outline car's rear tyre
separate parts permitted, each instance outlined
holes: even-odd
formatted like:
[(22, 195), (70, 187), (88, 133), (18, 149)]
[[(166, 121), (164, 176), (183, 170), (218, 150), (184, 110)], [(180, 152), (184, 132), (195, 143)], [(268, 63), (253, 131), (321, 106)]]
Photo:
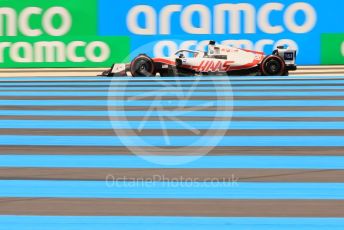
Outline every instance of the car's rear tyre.
[(153, 60), (146, 55), (142, 54), (138, 56), (131, 62), (130, 69), (130, 71), (133, 77), (137, 77), (154, 76), (156, 75), (155, 70), (155, 65)]
[(284, 60), (279, 56), (274, 55), (270, 55), (270, 56), (265, 57), (262, 62), (260, 67), (261, 73), (264, 76), (281, 76), (285, 75), (286, 71), (286, 66)]

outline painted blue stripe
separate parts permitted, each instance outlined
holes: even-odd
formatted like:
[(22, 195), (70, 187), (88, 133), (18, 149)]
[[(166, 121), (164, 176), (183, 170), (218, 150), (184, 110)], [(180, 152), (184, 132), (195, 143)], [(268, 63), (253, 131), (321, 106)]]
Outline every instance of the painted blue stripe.
[(273, 183), (251, 182), (239, 182), (235, 181), (229, 182), (184, 182), (130, 181), (66, 181), (32, 180), (0, 180), (0, 197), (13, 197), (76, 198), (130, 198), (153, 199), (306, 199), (319, 199), (340, 200), (344, 200), (344, 183)]
[(233, 117), (344, 117), (344, 111), (233, 111)]
[[(45, 101), (39, 100), (6, 100), (0, 101), (0, 105), (4, 106), (6, 105), (10, 105), (14, 106), (19, 105), (27, 105), (50, 106), (73, 106), (77, 105), (82, 106), (105, 106), (109, 105), (118, 106), (133, 106), (139, 102), (135, 101), (118, 101), (96, 100), (49, 100)], [(182, 103), (186, 106), (211, 106), (217, 104), (220, 106), (224, 104), (228, 105), (228, 101), (219, 101), (215, 103), (214, 101), (161, 101), (161, 103), (155, 103), (160, 105), (166, 104), (166, 106), (175, 106)], [(142, 101), (142, 106), (150, 106), (155, 101)]]
[(79, 93), (81, 92), (41, 92), (37, 91), (39, 92), (0, 92), (0, 96), (43, 96), (41, 97), (48, 96), (100, 96), (104, 97), (111, 96), (117, 96), (121, 97), (126, 96), (138, 97), (159, 96), (163, 96), (161, 97), (168, 96), (210, 96), (231, 96), (234, 94), (231, 92), (191, 92), (189, 93), (181, 91), (179, 92), (164, 92), (160, 91), (148, 92), (136, 92), (132, 91), (126, 92), (85, 92)]
[(78, 156), (72, 155), (0, 155), (0, 167), (38, 167), (61, 168), (172, 168), (183, 169), (188, 168), (193, 169), (197, 168), (201, 169), (232, 168), (243, 169), (247, 168), (264, 169), (312, 169), (316, 170), (327, 169), (331, 169), (344, 170), (344, 156), (133, 156), (126, 156), (118, 155), (114, 156), (104, 155), (82, 155)]
[[(344, 117), (344, 111), (232, 111), (232, 117), (330, 117)], [(26, 116), (87, 116), (109, 116), (110, 114), (115, 112), (103, 111), (66, 111), (44, 110), (0, 110), (0, 116), (15, 116), (19, 115)], [(229, 117), (229, 111), (152, 111), (150, 113), (150, 117), (157, 116), (172, 116), (179, 117), (177, 116), (198, 117)], [(117, 111), (115, 116), (125, 116), (130, 117), (135, 116), (139, 116), (141, 117), (144, 112), (142, 111)]]
[(240, 92), (236, 91), (232, 92), (215, 92), (217, 91), (209, 92), (191, 92), (189, 93), (181, 91), (177, 92), (168, 92), (158, 91), (143, 93), (145, 92), (137, 92), (133, 91), (123, 92), (86, 92), (88, 91), (82, 92), (39, 92), (41, 91), (33, 92), (18, 91), (2, 92), (0, 90), (0, 96), (21, 96), (25, 97), (34, 96), (39, 96), (43, 97), (50, 96), (54, 96), (58, 97), (63, 96), (80, 96), (78, 97), (101, 96), (103, 97), (112, 96), (124, 97), (123, 96), (129, 97), (130, 96), (135, 97), (162, 96), (160, 97), (173, 96), (181, 96), (179, 97), (188, 96), (196, 97), (199, 96), (250, 96), (250, 97), (255, 96), (305, 96), (309, 97), (332, 96), (344, 96), (344, 92), (290, 92), (270, 92), (266, 91), (258, 92)]
[[(203, 100), (203, 101), (192, 100), (186, 101), (176, 100), (158, 101), (148, 101), (144, 100), (140, 101), (135, 101), (93, 100), (49, 100), (45, 101), (39, 100), (0, 100), (0, 106), (67, 106), (132, 106), (163, 106), (167, 107), (172, 106), (197, 106), (201, 107), (218, 106), (229, 106), (233, 103), (227, 100), (207, 101)], [(233, 102), (234, 106), (304, 106), (324, 106), (322, 107), (331, 106), (344, 106), (344, 100), (300, 100), (234, 100)]]
[[(320, 101), (314, 100), (234, 100), (233, 103), (234, 106), (344, 106), (344, 101), (338, 100), (318, 100)], [(193, 100), (185, 101), (175, 101), (172, 100), (168, 101), (162, 101), (157, 104), (167, 106), (177, 106), (183, 104), (186, 106), (211, 106), (211, 104), (218, 106), (228, 106), (231, 102), (227, 100), (222, 101), (216, 100), (218, 101), (205, 101), (207, 100), (199, 101), (191, 101)], [(141, 100), (143, 101), (109, 101), (108, 104), (111, 105), (119, 105), (123, 104), (127, 106), (152, 106), (152, 101)], [(92, 104), (94, 102), (88, 101)], [(58, 101), (55, 103), (59, 103)], [(74, 102), (77, 103), (77, 101)]]
[[(147, 121), (144, 126), (142, 121), (131, 121), (127, 122), (121, 121), (81, 121), (65, 120), (61, 121), (47, 120), (0, 120), (0, 128), (16, 128), (37, 129), (41, 128), (50, 129), (139, 129), (141, 125), (143, 129), (161, 129), (162, 125), (160, 121)], [(186, 129), (186, 124), (196, 129), (208, 129), (214, 127), (221, 129), (227, 129), (230, 122), (228, 121), (201, 122), (196, 121), (192, 122), (186, 121), (184, 122), (166, 121), (164, 123), (166, 129)], [(340, 128), (340, 124), (332, 124), (332, 127), (336, 128)], [(327, 126), (331, 127), (331, 123)], [(313, 124), (308, 126), (313, 127)], [(323, 126), (327, 124), (324, 122)], [(273, 123), (271, 126), (275, 125)], [(344, 125), (344, 121), (342, 124)]]
[[(17, 115), (24, 116), (81, 116), (108, 116), (109, 112), (105, 110), (106, 111), (77, 111), (79, 110), (73, 111), (67, 111), (41, 110), (0, 110), (0, 116), (19, 116)], [(138, 111), (136, 113), (142, 115), (142, 112)]]
[[(102, 90), (106, 91), (110, 88), (108, 87), (99, 87), (95, 88), (89, 87), (78, 87), (76, 90), (75, 86), (72, 86), (68, 87), (24, 87), (26, 88), (20, 87), (0, 87), (0, 91), (8, 91), (8, 90), (16, 92), (18, 91), (22, 91), (29, 90), (37, 92), (41, 91), (54, 90), (64, 91), (65, 90), (72, 90), (85, 91), (98, 90)], [(124, 88), (118, 88), (116, 89), (112, 89), (115, 90), (121, 90)]]
[(325, 129), (340, 130), (344, 129), (344, 122), (299, 122), (283, 121), (285, 122), (277, 121), (210, 121), (164, 121), (162, 125), (162, 121), (149, 121), (145, 122), (141, 121), (94, 121), (72, 120), (0, 120), (0, 128), (12, 128), (39, 129), (43, 128), (48, 129), (120, 129), (139, 130), (143, 129), (147, 130), (152, 129), (175, 129), (182, 130), (199, 129), (226, 130), (237, 129), (241, 130), (254, 129), (268, 129), (279, 130), (302, 129), (306, 129), (310, 130), (317, 129)]
[(344, 147), (344, 136), (304, 136), (300, 137), (296, 136), (231, 136), (220, 137), (216, 136), (204, 136), (200, 137), (194, 136), (170, 136), (166, 137), (156, 136), (129, 136), (125, 137), (111, 136), (28, 136), (6, 135), (0, 135), (0, 145), (7, 145), (54, 146), (147, 146), (145, 147), (154, 146), (164, 147), (169, 146), (202, 146), (200, 147), (209, 146), (249, 146), (253, 147), (266, 146), (276, 147), (283, 146), (296, 146), (305, 147), (309, 146), (328, 147)]
[(105, 216), (41, 216), (0, 216), (0, 230), (59, 230), (63, 229), (84, 230), (100, 230), (109, 229), (136, 230), (140, 229), (145, 230), (176, 230), (188, 230), (192, 229), (203, 230), (267, 230), (331, 230), (342, 230), (344, 227), (344, 218), (308, 218), (290, 217), (286, 218), (232, 217), (164, 217), (160, 216), (156, 217), (152, 217), (126, 216), (122, 217), (112, 216), (113, 217)]

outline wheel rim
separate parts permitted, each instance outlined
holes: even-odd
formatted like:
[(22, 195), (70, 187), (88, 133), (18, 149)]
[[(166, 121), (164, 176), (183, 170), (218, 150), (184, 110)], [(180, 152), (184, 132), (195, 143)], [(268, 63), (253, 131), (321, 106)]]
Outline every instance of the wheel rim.
[(146, 71), (146, 67), (145, 64), (143, 64), (141, 65), (139, 70), (142, 72), (142, 71)]

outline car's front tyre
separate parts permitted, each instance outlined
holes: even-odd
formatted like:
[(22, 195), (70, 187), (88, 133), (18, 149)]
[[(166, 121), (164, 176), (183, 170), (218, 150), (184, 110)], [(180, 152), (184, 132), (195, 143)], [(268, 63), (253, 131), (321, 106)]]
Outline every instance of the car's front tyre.
[(131, 62), (130, 67), (130, 71), (133, 77), (137, 77), (154, 76), (156, 75), (154, 62), (151, 58), (146, 55), (142, 54), (141, 54), (138, 56)]
[(260, 69), (261, 75), (266, 76), (282, 76), (286, 75), (287, 70), (286, 69), (285, 61), (279, 56), (275, 55), (271, 55), (264, 58), (260, 66)]

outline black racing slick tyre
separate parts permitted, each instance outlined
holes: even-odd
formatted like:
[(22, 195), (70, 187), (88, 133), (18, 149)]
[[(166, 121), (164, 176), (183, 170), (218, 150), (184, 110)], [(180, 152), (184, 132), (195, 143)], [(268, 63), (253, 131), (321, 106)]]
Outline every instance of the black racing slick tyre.
[(130, 71), (133, 77), (137, 77), (154, 76), (156, 75), (155, 70), (155, 66), (154, 62), (151, 58), (146, 55), (141, 54), (141, 55), (138, 56), (131, 62), (130, 67)]
[(262, 62), (260, 67), (261, 73), (264, 76), (281, 76), (285, 75), (286, 71), (286, 66), (284, 60), (279, 56), (275, 55), (271, 55), (266, 57), (265, 57)]

